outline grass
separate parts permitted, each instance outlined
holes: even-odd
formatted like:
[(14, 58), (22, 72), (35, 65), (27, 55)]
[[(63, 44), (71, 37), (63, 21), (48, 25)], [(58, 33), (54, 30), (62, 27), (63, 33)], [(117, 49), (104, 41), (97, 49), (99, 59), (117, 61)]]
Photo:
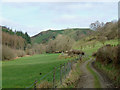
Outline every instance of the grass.
[(70, 73), (67, 78), (63, 81), (63, 84), (59, 87), (57, 88), (76, 88), (79, 80), (80, 78), (81, 73), (82, 74), (80, 71), (80, 65), (84, 62), (80, 61), (76, 61), (78, 62), (74, 64), (73, 68), (70, 72)]
[[(107, 75), (113, 82), (116, 86), (120, 86), (120, 73), (119, 69), (117, 69), (111, 64), (106, 65), (102, 65), (100, 62), (96, 62), (95, 64), (99, 69), (104, 71)], [(116, 79), (115, 80), (115, 78), (116, 78)]]
[[(85, 44), (82, 50), (86, 53), (87, 57), (85, 60), (89, 60), (92, 56), (92, 53), (96, 52), (99, 48), (103, 46), (103, 44), (99, 43), (101, 42), (96, 41), (95, 45), (93, 48), (93, 44), (90, 43), (89, 45), (88, 42), (86, 44), (84, 43)], [(89, 62), (86, 67), (87, 67), (88, 70), (93, 74), (95, 82), (94, 80), (94, 84), (95, 88), (100, 88), (101, 86), (99, 80), (99, 78), (95, 72), (90, 68), (89, 63), (91, 62)], [(108, 44), (115, 45), (119, 44), (118, 43), (118, 40), (108, 40), (110, 41), (106, 41), (104, 45)], [(80, 44), (79, 46), (74, 47), (74, 49), (81, 49), (81, 48)], [(108, 76), (114, 75), (112, 76), (116, 76), (111, 73), (113, 72), (109, 73), (110, 75)], [(107, 66), (105, 67), (108, 69), (107, 67), (109, 67), (110, 70), (110, 66)], [(120, 81), (120, 78), (116, 79), (119, 81)], [(116, 72), (115, 68), (114, 71), (115, 72)], [(104, 69), (105, 69), (105, 68), (104, 67)]]
[[(3, 88), (23, 88), (32, 84), (35, 80), (36, 79), (38, 80), (39, 79), (46, 74), (51, 71), (52, 71), (55, 66), (59, 66), (61, 63), (68, 62), (66, 61), (72, 59), (70, 58), (66, 59), (62, 58), (60, 59), (58, 58), (59, 54), (43, 54), (39, 55), (36, 55), (28, 57), (23, 57), (15, 60), (7, 61), (2, 61), (2, 74), (3, 78), (2, 76), (3, 81), (2, 84)], [(97, 43), (96, 44), (94, 48), (92, 48), (91, 48), (87, 46), (86, 45), (83, 50), (88, 56), (89, 54), (89, 58), (90, 58), (93, 52), (97, 51), (97, 49), (98, 49), (103, 45), (99, 42)], [(117, 45), (118, 41), (116, 40), (111, 40), (109, 41), (108, 41), (104, 44), (112, 44)], [(87, 65), (87, 68), (93, 73), (95, 78), (97, 78), (95, 73), (89, 68), (89, 65)], [(94, 82), (96, 83), (98, 83), (94, 86), (99, 87), (98, 80)], [(76, 49), (79, 49), (79, 47), (76, 47)], [(39, 74), (42, 73), (42, 75)], [(92, 45), (90, 46), (92, 47)]]
[(72, 28), (70, 29), (57, 30), (53, 30), (45, 31), (41, 34), (36, 35), (38, 36), (32, 37), (32, 42), (35, 43), (40, 43), (44, 42), (45, 43), (49, 41), (50, 39), (54, 39), (60, 34), (64, 35), (69, 36), (75, 39), (77, 36), (76, 37), (76, 32), (80, 32), (77, 34), (80, 34), (78, 35), (82, 37), (82, 35), (88, 35), (88, 32), (94, 32), (88, 28)]
[(88, 70), (89, 70), (94, 77), (94, 87), (97, 88), (101, 88), (101, 84), (100, 84), (98, 75), (90, 68), (90, 61), (86, 66)]
[[(84, 51), (87, 55), (92, 56), (92, 53), (97, 51), (99, 48), (103, 46), (103, 44), (98, 41), (88, 41), (90, 42), (86, 41), (88, 42), (81, 41), (81, 42), (82, 43), (78, 42), (73, 46), (73, 49), (80, 49), (81, 51), (81, 44), (82, 46), (82, 51)], [(109, 44), (113, 45), (117, 45), (118, 44), (118, 40), (116, 39), (114, 40), (110, 40), (106, 41), (104, 45)], [(94, 43), (94, 48), (93, 46)]]
[[(72, 58), (68, 58), (66, 59), (64, 58), (60, 59), (58, 58), (59, 54), (42, 54), (40, 55), (36, 55), (27, 57), (23, 57), (15, 60), (7, 61), (3, 61), (2, 64), (2, 71), (3, 69), (2, 76), (3, 76), (2, 79), (3, 79), (2, 86), (4, 88), (25, 88), (27, 86), (31, 85), (36, 79), (38, 80), (43, 76), (49, 72), (52, 71), (55, 66), (59, 66), (62, 63), (66, 62)], [(42, 73), (42, 75), (39, 74)]]

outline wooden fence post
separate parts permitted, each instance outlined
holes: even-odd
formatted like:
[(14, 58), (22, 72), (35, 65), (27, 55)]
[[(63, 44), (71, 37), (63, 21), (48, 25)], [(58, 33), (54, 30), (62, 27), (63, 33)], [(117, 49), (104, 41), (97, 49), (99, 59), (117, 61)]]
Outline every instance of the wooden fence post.
[(56, 68), (55, 66), (53, 73), (53, 88), (55, 88), (55, 76)]
[(62, 65), (60, 65), (60, 82), (62, 86)]
[(67, 64), (66, 69), (67, 75), (68, 73), (68, 61)]
[(36, 81), (35, 79), (34, 86), (34, 90), (36, 90), (37, 79)]
[(66, 67), (65, 66), (66, 66), (64, 62), (64, 73), (65, 79), (66, 77)]
[(70, 62), (68, 62), (69, 66), (69, 73), (71, 69), (70, 70), (71, 66), (70, 68)]
[(73, 69), (73, 61), (71, 61), (71, 69)]

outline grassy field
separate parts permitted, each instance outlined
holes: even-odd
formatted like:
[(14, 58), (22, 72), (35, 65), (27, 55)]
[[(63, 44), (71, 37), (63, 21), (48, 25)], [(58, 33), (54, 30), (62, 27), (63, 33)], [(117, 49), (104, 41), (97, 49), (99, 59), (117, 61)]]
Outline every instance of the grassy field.
[[(83, 42), (82, 50), (86, 53), (86, 54), (91, 56), (93, 52), (96, 52), (99, 48), (103, 46), (103, 44), (98, 41), (94, 41), (95, 43), (94, 44), (94, 48), (93, 46), (93, 42), (89, 42), (91, 41), (87, 42)], [(115, 40), (110, 40), (106, 41), (104, 45), (109, 44), (113, 45), (117, 45), (118, 44), (118, 40), (117, 39)], [(75, 46), (74, 45), (73, 49), (80, 49), (81, 51), (81, 46), (79, 45)], [(78, 41), (78, 43), (79, 43), (79, 42)]]
[[(36, 79), (38, 80), (43, 76), (49, 72), (52, 71), (55, 66), (59, 66), (61, 63), (68, 62), (66, 61), (71, 59), (70, 58), (66, 59), (63, 58), (61, 59), (58, 58), (59, 54), (40, 54), (42, 55), (37, 55), (26, 57), (20, 58), (15, 60), (9, 61), (3, 61), (2, 64), (3, 74), (2, 72), (3, 78), (2, 76), (3, 81), (2, 86), (3, 84), (3, 88), (23, 88), (32, 84), (35, 80)], [(42, 73), (42, 75), (39, 74)]]
[[(63, 57), (62, 59), (58, 58), (59, 54), (42, 54), (40, 55), (36, 55), (27, 57), (23, 57), (15, 60), (8, 61), (4, 61), (2, 62), (2, 66), (3, 74), (2, 72), (3, 78), (2, 76), (3, 81), (2, 86), (3, 84), (3, 88), (23, 88), (28, 86), (32, 84), (36, 79), (38, 80), (46, 74), (51, 71), (52, 71), (55, 66), (59, 66), (62, 63), (66, 62), (71, 59), (73, 58), (64, 59)], [(88, 55), (91, 57), (92, 53), (98, 50), (102, 45), (100, 42), (98, 42), (96, 43), (94, 48), (92, 48), (92, 45), (87, 46), (83, 47), (83, 51)], [(116, 40), (112, 40), (108, 41), (104, 44), (110, 44), (117, 45), (118, 43), (118, 41)], [(76, 49), (80, 49), (80, 47), (75, 47)], [(39, 74), (42, 73), (42, 75)]]

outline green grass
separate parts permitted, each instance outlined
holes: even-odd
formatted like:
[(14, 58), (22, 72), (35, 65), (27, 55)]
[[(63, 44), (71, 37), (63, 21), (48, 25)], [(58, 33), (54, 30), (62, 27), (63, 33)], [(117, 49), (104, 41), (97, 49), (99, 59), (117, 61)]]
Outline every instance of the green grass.
[(72, 29), (68, 29), (56, 30), (51, 30), (45, 31), (40, 33), (42, 34), (39, 34), (31, 38), (32, 39), (32, 43), (40, 43), (44, 42), (45, 43), (49, 42), (50, 39), (54, 39), (60, 34), (67, 36), (69, 36), (74, 39), (76, 40), (76, 38), (78, 38), (77, 34), (79, 34), (79, 36), (83, 37), (83, 35), (88, 35), (89, 32), (94, 32), (88, 28), (70, 28)]
[[(94, 48), (92, 43), (84, 45), (83, 44), (83, 49), (82, 49), (86, 54), (87, 55), (88, 55), (85, 60), (90, 60), (88, 59), (92, 58), (92, 54), (98, 50), (99, 48), (103, 46), (103, 44), (99, 43), (101, 42), (96, 41)], [(94, 80), (94, 84), (95, 88), (100, 88), (101, 86), (99, 80), (99, 78), (95, 72), (90, 68), (89, 63), (91, 62), (89, 62), (86, 67), (87, 67), (88, 70), (93, 74), (95, 82)], [(104, 45), (109, 44), (113, 45), (117, 45), (118, 44), (118, 40), (108, 40), (110, 41), (106, 41)], [(81, 46), (79, 45), (77, 46), (75, 46), (74, 49), (81, 49)], [(110, 70), (110, 66), (106, 66), (107, 71), (109, 68)], [(120, 80), (120, 79), (118, 79), (118, 83)], [(114, 70), (115, 72), (117, 71), (115, 70)], [(88, 43), (88, 42), (87, 41), (87, 43)], [(85, 43), (84, 42), (84, 44), (85, 44)], [(113, 74), (113, 76), (114, 76), (114, 75)]]
[[(99, 62), (96, 62), (95, 64), (97, 67), (98, 68), (106, 73), (108, 77), (112, 80), (115, 85), (119, 86), (120, 84), (120, 76), (119, 78), (120, 74), (119, 69), (117, 69), (113, 66), (112, 62), (111, 64), (103, 65)], [(115, 79), (116, 76), (116, 81)]]
[[(38, 80), (43, 76), (49, 72), (52, 71), (55, 66), (59, 66), (62, 63), (66, 62), (71, 59), (70, 58), (68, 59), (60, 59), (58, 58), (59, 54), (40, 54), (42, 55), (37, 55), (26, 57), (20, 58), (15, 60), (7, 61), (3, 61), (2, 64), (2, 71), (3, 69), (2, 76), (3, 76), (2, 79), (3, 79), (2, 86), (4, 88), (23, 88), (32, 84), (35, 80), (36, 79)], [(42, 73), (42, 75), (39, 74)], [(49, 75), (48, 77), (50, 77)]]
[(63, 80), (63, 84), (61, 85), (59, 85), (61, 86), (57, 88), (76, 88), (76, 87), (78, 84), (78, 82), (82, 73), (80, 70), (80, 65), (84, 62), (78, 61), (76, 62), (78, 63), (75, 63), (74, 67), (71, 71), (71, 72), (67, 78)]
[[(95, 46), (93, 47), (93, 41), (89, 41), (89, 42), (82, 42), (80, 43), (80, 42), (77, 42), (77, 45), (74, 46), (73, 49), (80, 49), (81, 50), (81, 45), (82, 45), (83, 48), (82, 48), (82, 51), (84, 51), (88, 55), (91, 56), (93, 52), (96, 52), (99, 48), (103, 46), (103, 44), (98, 41), (94, 41), (95, 43), (94, 44)], [(118, 40), (116, 39), (116, 40), (108, 40), (108, 41), (106, 41), (104, 45), (106, 45), (106, 44), (117, 45), (118, 44)], [(82, 43), (82, 44), (81, 44)]]
[(89, 65), (90, 65), (90, 61), (86, 66), (87, 68), (91, 73), (94, 77), (94, 87), (97, 88), (101, 88), (101, 84), (100, 84), (98, 75), (91, 69)]
[(50, 30), (48, 31), (44, 31), (42, 34), (41, 36), (41, 34), (36, 36), (32, 38), (32, 42), (34, 43), (38, 43), (47, 42), (51, 39), (55, 39), (52, 37), (56, 37), (58, 34), (62, 34), (63, 32), (63, 30)]

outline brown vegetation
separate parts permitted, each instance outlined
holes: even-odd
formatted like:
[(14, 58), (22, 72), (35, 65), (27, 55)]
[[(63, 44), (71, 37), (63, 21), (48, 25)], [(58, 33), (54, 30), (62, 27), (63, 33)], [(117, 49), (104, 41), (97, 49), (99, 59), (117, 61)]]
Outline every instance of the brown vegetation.
[(16, 56), (14, 50), (6, 46), (2, 46), (2, 60), (9, 60), (15, 58), (17, 55)]
[(3, 32), (2, 33), (2, 45), (5, 45), (10, 47), (14, 49), (24, 49), (24, 48), (26, 44), (25, 40), (20, 36), (14, 35), (10, 35), (9, 33)]
[(52, 83), (47, 81), (43, 81), (43, 82), (37, 85), (37, 88), (52, 88), (53, 87)]
[(79, 50), (71, 50), (67, 52), (69, 53), (68, 54), (69, 56), (74, 55), (81, 55), (79, 54), (84, 55), (84, 52)]
[(74, 41), (74, 40), (69, 37), (61, 35), (58, 35), (56, 39), (54, 40), (50, 40), (47, 45), (46, 50), (47, 53), (55, 53), (56, 51), (60, 52), (64, 52), (70, 50), (72, 48)]
[(120, 47), (119, 49), (120, 45), (116, 46), (107, 45), (105, 46), (104, 46), (98, 50), (96, 56), (96, 60), (104, 64), (108, 64), (113, 63), (115, 67), (120, 66), (120, 61), (119, 56), (120, 58), (119, 53), (119, 51)]
[(96, 36), (94, 35), (98, 36), (98, 41), (102, 42), (103, 44), (105, 40), (109, 40), (114, 39), (118, 37), (118, 23), (119, 22), (115, 21), (108, 22), (104, 24), (105, 23), (100, 23), (99, 21), (95, 21), (97, 22), (93, 23), (90, 25), (91, 29), (95, 30), (95, 32), (93, 32), (91, 36)]
[(16, 50), (17, 55), (18, 57), (22, 57), (26, 55), (25, 51), (21, 50)]

